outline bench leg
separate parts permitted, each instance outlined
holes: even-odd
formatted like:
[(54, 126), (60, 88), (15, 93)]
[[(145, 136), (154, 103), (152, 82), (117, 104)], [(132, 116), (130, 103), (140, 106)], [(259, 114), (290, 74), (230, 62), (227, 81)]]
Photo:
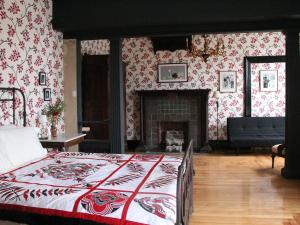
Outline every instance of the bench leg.
[(276, 155), (274, 154), (272, 154), (272, 168), (274, 168), (274, 164), (275, 158)]

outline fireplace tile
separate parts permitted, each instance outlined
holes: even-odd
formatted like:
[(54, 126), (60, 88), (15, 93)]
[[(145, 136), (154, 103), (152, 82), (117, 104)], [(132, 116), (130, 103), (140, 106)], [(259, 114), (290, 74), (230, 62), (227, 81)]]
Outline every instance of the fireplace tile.
[[(146, 138), (147, 147), (152, 148), (157, 148), (160, 146), (159, 129), (160, 123), (165, 122), (188, 122), (188, 139), (194, 139), (194, 146), (196, 149), (202, 147), (199, 145), (203, 143), (202, 137), (198, 132), (203, 128), (199, 127), (201, 119), (199, 115), (200, 110), (200, 106), (203, 106), (201, 102), (205, 101), (207, 110), (207, 100), (201, 97), (202, 93), (206, 96), (208, 92), (203, 91), (193, 92), (193, 90), (187, 90), (169, 91), (171, 92), (159, 90), (161, 91), (144, 91), (146, 97), (143, 98), (144, 116), (143, 118), (145, 127), (143, 130), (145, 132), (143, 137)], [(202, 113), (206, 113), (206, 111), (202, 111)], [(177, 94), (179, 93), (186, 93), (184, 94)], [(159, 94), (164, 93), (166, 94)]]

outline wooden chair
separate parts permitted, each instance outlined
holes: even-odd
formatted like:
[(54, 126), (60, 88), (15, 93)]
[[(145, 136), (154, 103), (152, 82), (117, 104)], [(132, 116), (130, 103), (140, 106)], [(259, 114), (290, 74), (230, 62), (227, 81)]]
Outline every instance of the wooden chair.
[(286, 152), (286, 148), (285, 144), (279, 144), (272, 146), (272, 168), (274, 168), (274, 164), (275, 158), (276, 156), (283, 157), (285, 158)]

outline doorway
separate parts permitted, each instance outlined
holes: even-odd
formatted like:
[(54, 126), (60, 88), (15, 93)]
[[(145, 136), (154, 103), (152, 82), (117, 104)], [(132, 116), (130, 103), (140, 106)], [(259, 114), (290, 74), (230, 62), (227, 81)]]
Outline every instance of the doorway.
[(110, 92), (109, 69), (109, 55), (88, 55), (86, 54), (82, 56), (81, 93), (81, 103), (82, 120), (78, 122), (82, 129), (87, 135), (84, 142), (80, 146), (79, 151), (84, 152), (110, 152)]

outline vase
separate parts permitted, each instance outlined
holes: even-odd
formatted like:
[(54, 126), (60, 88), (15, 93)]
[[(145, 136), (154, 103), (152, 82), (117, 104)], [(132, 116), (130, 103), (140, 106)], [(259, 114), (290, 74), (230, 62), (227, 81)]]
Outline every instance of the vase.
[(56, 125), (52, 125), (51, 128), (51, 136), (53, 137), (57, 137), (57, 129)]
[(39, 138), (42, 139), (48, 139), (49, 134), (49, 130), (47, 125), (48, 119), (47, 121), (47, 116), (45, 115), (41, 115), (40, 120), (41, 124), (40, 122), (40, 129)]
[(46, 124), (41, 124), (40, 131), (40, 139), (48, 139), (48, 135), (49, 133), (48, 128)]
[(53, 119), (51, 127), (51, 136), (53, 137), (57, 137), (57, 128), (58, 116), (54, 115), (53, 114)]

